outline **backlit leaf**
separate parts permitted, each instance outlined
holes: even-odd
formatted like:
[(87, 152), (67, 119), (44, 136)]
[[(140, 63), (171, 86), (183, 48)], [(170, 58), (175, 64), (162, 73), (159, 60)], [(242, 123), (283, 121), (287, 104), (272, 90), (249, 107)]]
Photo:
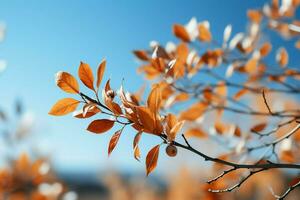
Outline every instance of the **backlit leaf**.
[(198, 36), (200, 41), (206, 42), (210, 42), (212, 39), (211, 32), (210, 34), (209, 26), (208, 22), (204, 22), (200, 24), (199, 24), (198, 28), (199, 34)]
[(50, 115), (59, 116), (65, 115), (76, 110), (77, 106), (81, 102), (72, 98), (64, 98), (55, 103), (55, 104), (51, 109), (49, 112)]

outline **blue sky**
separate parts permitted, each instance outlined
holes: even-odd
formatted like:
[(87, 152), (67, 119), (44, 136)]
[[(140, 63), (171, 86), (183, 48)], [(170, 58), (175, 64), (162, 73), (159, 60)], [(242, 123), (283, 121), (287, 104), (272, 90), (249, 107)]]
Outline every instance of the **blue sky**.
[[(110, 166), (119, 169), (127, 169), (144, 170), (144, 165), (133, 161), (131, 143), (134, 133), (133, 129), (126, 129), (120, 141), (120, 145), (113, 154), (111, 158), (107, 159), (107, 144), (111, 134), (101, 135), (88, 134), (85, 130), (89, 120), (80, 122), (70, 116), (62, 117), (52, 117), (47, 114), (51, 106), (59, 99), (70, 95), (65, 94), (57, 88), (54, 82), (54, 74), (60, 70), (67, 71), (77, 76), (77, 69), (80, 61), (88, 62), (95, 71), (99, 63), (103, 58), (107, 58), (107, 70), (104, 78), (111, 78), (112, 85), (116, 88), (120, 85), (122, 78), (125, 78), (125, 87), (129, 90), (137, 90), (144, 82), (141, 76), (135, 75), (138, 64), (131, 53), (133, 49), (146, 48), (151, 40), (156, 40), (163, 44), (171, 40), (176, 40), (172, 35), (171, 26), (175, 23), (186, 24), (191, 17), (196, 17), (199, 21), (206, 20), (210, 21), (213, 34), (221, 37), (225, 26), (230, 23), (233, 25), (233, 32), (243, 31), (245, 26), (247, 8), (262, 7), (263, 1), (255, 0), (250, 1), (232, 0), (228, 1), (212, 0), (188, 0), (182, 1), (174, 0), (134, 1), (116, 0), (94, 1), (90, 0), (82, 1), (77, 0), (69, 1), (63, 0), (41, 1), (2, 0), (0, 4), (0, 20), (5, 22), (7, 26), (7, 35), (5, 41), (0, 44), (0, 58), (6, 59), (8, 63), (8, 69), (0, 75), (1, 105), (7, 108), (12, 107), (14, 99), (18, 98), (22, 99), (27, 109), (35, 114), (37, 122), (35, 139), (44, 150), (53, 155), (53, 160), (58, 169), (66, 170), (91, 170), (104, 169)], [(158, 141), (150, 137), (146, 137), (142, 140), (144, 152)], [(161, 162), (170, 162), (164, 155)]]

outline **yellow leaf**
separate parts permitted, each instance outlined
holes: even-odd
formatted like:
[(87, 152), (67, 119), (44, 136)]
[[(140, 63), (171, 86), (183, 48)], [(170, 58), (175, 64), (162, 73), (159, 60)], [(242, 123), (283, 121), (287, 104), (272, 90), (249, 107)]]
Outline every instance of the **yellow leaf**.
[(108, 150), (108, 155), (110, 155), (112, 151), (113, 151), (117, 144), (121, 135), (123, 129), (120, 129), (122, 130), (118, 130), (117, 133), (116, 131), (110, 140)]
[(94, 84), (93, 86), (94, 80), (94, 78), (92, 70), (88, 64), (81, 62), (79, 67), (78, 74), (80, 79), (84, 84), (85, 85), (92, 90), (94, 90)]
[(107, 119), (98, 119), (100, 120), (95, 120), (89, 124), (88, 128), (86, 129), (89, 131), (95, 133), (103, 133), (111, 129), (114, 125), (115, 121)]
[(159, 151), (160, 145), (157, 145), (151, 149), (148, 153), (146, 159), (146, 168), (147, 176), (156, 168), (159, 154)]
[(61, 88), (64, 91), (68, 93), (74, 94), (79, 93), (79, 86), (77, 80), (70, 74), (66, 72), (58, 72), (56, 75), (56, 82), (57, 86)]
[(190, 37), (188, 33), (185, 29), (184, 26), (177, 24), (176, 23), (173, 27), (173, 32), (175, 36), (179, 38), (185, 42), (190, 42)]
[(59, 116), (65, 115), (71, 112), (75, 111), (75, 110), (80, 102), (81, 101), (76, 100), (72, 98), (66, 98), (59, 100), (51, 109), (49, 112), (50, 115)]
[(106, 60), (103, 60), (100, 64), (97, 71), (97, 87), (99, 90), (99, 87), (103, 78), (104, 73), (106, 65)]

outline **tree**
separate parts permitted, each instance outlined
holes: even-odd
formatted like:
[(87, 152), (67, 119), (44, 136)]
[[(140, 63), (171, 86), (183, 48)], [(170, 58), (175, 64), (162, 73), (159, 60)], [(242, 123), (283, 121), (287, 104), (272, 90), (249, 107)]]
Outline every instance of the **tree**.
[[(295, 19), (295, 12), (300, 3), (299, 1), (284, 1), (280, 4), (278, 0), (273, 0), (270, 4), (266, 4), (262, 9), (247, 11), (249, 22), (245, 32), (238, 33), (231, 37), (232, 25), (225, 26), (222, 42), (217, 40), (211, 35), (209, 22), (205, 21), (198, 23), (194, 17), (186, 26), (178, 24), (173, 25), (173, 33), (179, 40), (178, 44), (168, 43), (165, 47), (157, 43), (152, 43), (149, 50), (137, 50), (133, 52), (143, 63), (137, 70), (145, 75), (151, 85), (151, 90), (144, 104), (141, 92), (133, 93), (125, 92), (122, 85), (117, 93), (110, 87), (110, 80), (106, 81), (100, 100), (99, 91), (106, 65), (106, 61), (101, 61), (96, 74), (96, 86), (92, 70), (88, 64), (81, 62), (79, 67), (78, 74), (81, 81), (87, 88), (93, 91), (94, 96), (88, 96), (80, 89), (76, 78), (67, 72), (59, 72), (56, 76), (56, 84), (65, 92), (76, 95), (81, 99), (65, 98), (58, 101), (51, 109), (49, 114), (57, 116), (65, 115), (76, 110), (79, 104), (83, 104), (83, 108), (74, 113), (74, 117), (81, 119), (99, 115), (101, 119), (93, 120), (87, 128), (91, 133), (101, 134), (106, 132), (115, 126), (120, 126), (119, 130), (113, 134), (108, 146), (108, 155), (114, 150), (125, 127), (130, 126), (137, 131), (133, 142), (134, 158), (140, 159), (139, 141), (143, 134), (150, 134), (161, 139), (162, 143), (153, 147), (146, 156), (146, 171), (148, 175), (155, 169), (161, 146), (166, 147), (166, 154), (172, 157), (176, 156), (178, 147), (200, 156), (206, 161), (210, 161), (220, 168), (223, 172), (207, 182), (211, 184), (221, 181), (234, 174), (236, 183), (224, 189), (209, 189), (213, 193), (231, 192), (242, 185), (253, 176), (262, 173), (267, 170), (278, 169), (285, 170), (292, 169), (299, 173), (299, 160), (300, 122), (299, 98), (300, 90), (300, 72), (296, 62), (289, 59), (288, 51), (297, 51), (300, 47), (300, 22)], [(202, 140), (213, 140), (226, 147), (226, 151), (215, 157), (204, 153), (193, 147), (189, 141), (192, 136)], [(284, 194), (273, 196), (278, 199), (284, 199), (291, 191), (300, 186), (300, 179), (296, 176)], [(281, 41), (281, 46), (272, 44), (274, 38)], [(294, 42), (295, 47), (288, 47), (290, 42)], [(182, 138), (176, 136), (181, 134)]]

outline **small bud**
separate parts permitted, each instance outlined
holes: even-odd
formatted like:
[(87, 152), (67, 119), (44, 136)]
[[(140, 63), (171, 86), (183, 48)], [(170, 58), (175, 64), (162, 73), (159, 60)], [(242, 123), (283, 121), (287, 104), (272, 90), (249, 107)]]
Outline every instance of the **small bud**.
[(168, 145), (166, 149), (166, 151), (167, 155), (171, 157), (175, 157), (177, 154), (177, 147), (173, 145)]

